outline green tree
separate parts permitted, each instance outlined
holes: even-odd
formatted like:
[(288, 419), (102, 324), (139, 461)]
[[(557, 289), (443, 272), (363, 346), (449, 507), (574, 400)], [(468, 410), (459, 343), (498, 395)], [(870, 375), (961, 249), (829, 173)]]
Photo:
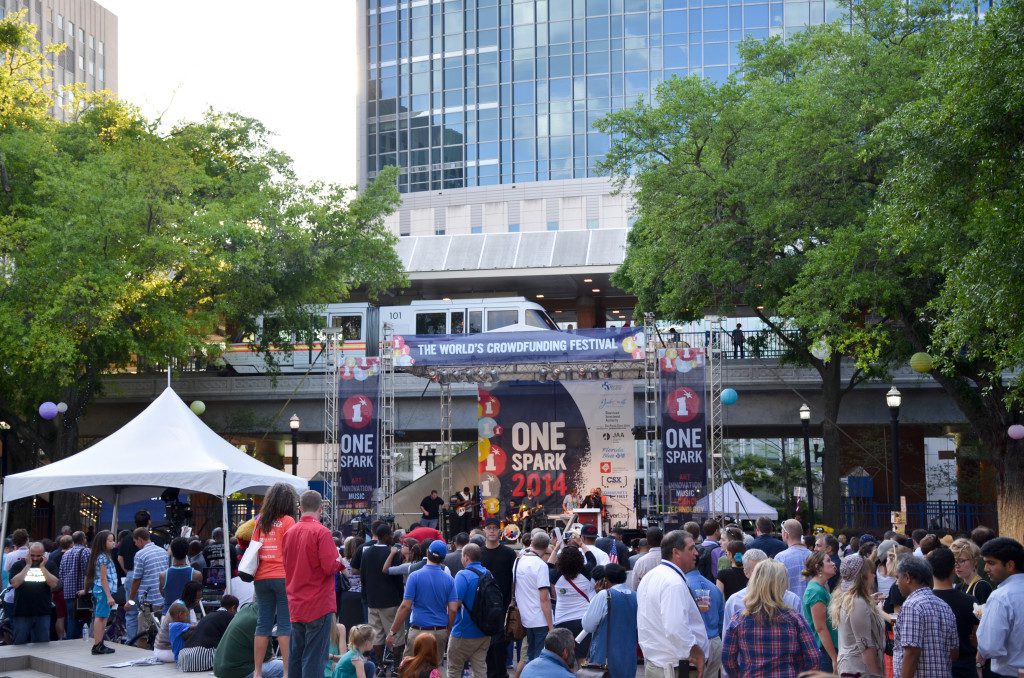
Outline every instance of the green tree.
[[(784, 459), (751, 454), (733, 455), (729, 461), (728, 476), (749, 491), (760, 494), (764, 497), (784, 515), (789, 515), (794, 508), (793, 488), (804, 487), (806, 483), (804, 467), (801, 454), (798, 450), (791, 450), (791, 454)], [(820, 496), (820, 479), (815, 472), (814, 480), (816, 496)]]
[[(763, 43), (749, 40), (741, 46), (742, 70), (720, 85), (694, 77), (670, 79), (658, 87), (654, 102), (609, 115), (596, 126), (618, 138), (602, 166), (633, 192), (638, 211), (625, 262), (614, 277), (615, 283), (637, 295), (641, 306), (673, 319), (691, 319), (710, 311), (729, 314), (738, 307), (751, 309), (790, 348), (790, 360), (813, 366), (822, 379), (823, 495), (824, 521), (840, 524), (840, 433), (837, 423), (843, 396), (866, 378), (883, 373), (896, 354), (892, 344), (875, 344), (874, 359), (861, 361), (848, 380), (841, 373), (842, 358), (857, 353), (854, 337), (839, 332), (844, 341), (829, 340), (831, 356), (816, 358), (809, 348), (838, 328), (822, 326), (823, 295), (797, 286), (813, 252), (829, 245), (835, 237), (864, 227), (893, 157), (871, 151), (872, 131), (903, 103), (917, 96), (933, 43), (942, 36), (936, 27), (948, 21), (938, 7), (917, 2), (912, 9), (892, 0), (873, 0), (854, 6), (855, 28), (847, 29), (840, 23), (813, 27), (785, 41), (774, 37)], [(846, 306), (838, 314), (826, 313), (843, 328), (862, 325), (870, 309)], [(827, 287), (832, 281), (819, 278), (818, 287)]]
[[(405, 284), (404, 274), (383, 220), (399, 203), (394, 170), (385, 172), (361, 193), (339, 186), (298, 182), (288, 157), (272, 148), (268, 131), (257, 121), (237, 115), (210, 112), (200, 121), (183, 124), (163, 135), (131, 106), (111, 101), (91, 101), (70, 124), (46, 120), (0, 128), (0, 152), (10, 190), (0, 194), (0, 416), (14, 425), (16, 434), (44, 449), (53, 460), (77, 451), (79, 419), (101, 385), (99, 377), (106, 370), (194, 355), (216, 356), (220, 346), (210, 341), (230, 327), (243, 334), (256, 330), (255, 317), (271, 312), (280, 316), (282, 331), (309, 333), (316, 305), (341, 300), (358, 287), (373, 293)], [(33, 421), (39, 401), (65, 400), (69, 410), (57, 420), (59, 432)], [(1, 81), (0, 101), (14, 100), (13, 111), (34, 107), (34, 91)], [(22, 50), (31, 55), (39, 47), (19, 33)], [(0, 35), (7, 35), (13, 22), (0, 22)], [(260, 337), (259, 348), (268, 349), (273, 337)]]
[(848, 232), (817, 254), (805, 270), (804, 290), (812, 287), (814, 278), (837, 281), (825, 293), (833, 308), (860, 306), (872, 309), (872, 322), (858, 329), (858, 344), (867, 349), (862, 359), (870, 360), (873, 347), (903, 345), (907, 350), (928, 351), (936, 358), (932, 373), (968, 419), (978, 447), (969, 455), (993, 465), (999, 478), (998, 509), (1001, 533), (1019, 534), (1024, 530), (1024, 447), (1007, 437), (1008, 425), (1022, 421), (1020, 366), (1024, 364), (1024, 322), (1019, 311), (1024, 301), (1016, 253), (1024, 242), (1020, 198), (1024, 184), (1021, 156), (1024, 104), (1024, 3), (1012, 0), (987, 13), (984, 22), (952, 22), (921, 81), (922, 94), (908, 101), (873, 132), (873, 151), (896, 158), (864, 230)]

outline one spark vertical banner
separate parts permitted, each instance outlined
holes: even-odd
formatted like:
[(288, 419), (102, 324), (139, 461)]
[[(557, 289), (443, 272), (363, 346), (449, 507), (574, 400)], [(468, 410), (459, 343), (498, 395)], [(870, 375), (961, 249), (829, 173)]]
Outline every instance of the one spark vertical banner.
[(380, 383), (379, 358), (346, 357), (340, 369), (338, 442), (339, 446), (338, 494), (334, 501), (339, 509), (362, 509), (370, 507), (375, 488), (379, 486), (378, 471), (379, 459), (378, 407)]
[(707, 479), (705, 394), (706, 390), (706, 363), (703, 349), (686, 348), (658, 350), (660, 379), (662, 442), (664, 461), (665, 494), (668, 511), (686, 514), (692, 513), (694, 504), (705, 492)]

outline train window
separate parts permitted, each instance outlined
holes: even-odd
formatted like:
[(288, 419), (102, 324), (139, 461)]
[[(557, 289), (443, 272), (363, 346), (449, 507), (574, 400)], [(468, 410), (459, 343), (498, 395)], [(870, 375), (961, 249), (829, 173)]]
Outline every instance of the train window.
[(465, 311), (451, 311), (451, 334), (460, 334), (465, 333)]
[(331, 328), (342, 328), (341, 337), (343, 341), (359, 341), (362, 337), (362, 317), (358, 315), (331, 316)]
[(518, 311), (513, 309), (506, 310), (491, 310), (487, 311), (487, 325), (488, 331), (493, 331), (505, 327), (517, 324), (518, 320)]
[(483, 311), (469, 311), (469, 334), (482, 333), (483, 331)]
[(263, 331), (263, 336), (268, 343), (279, 344), (283, 344), (292, 343), (292, 338), (290, 333), (286, 332), (281, 329), (282, 323), (281, 319), (276, 317), (271, 316), (264, 318)]
[(437, 313), (416, 313), (416, 335), (430, 335), (445, 334), (447, 331), (447, 315), (444, 311)]
[(525, 309), (525, 324), (542, 329), (550, 329), (554, 330), (558, 329), (557, 327), (546, 314), (535, 309)]

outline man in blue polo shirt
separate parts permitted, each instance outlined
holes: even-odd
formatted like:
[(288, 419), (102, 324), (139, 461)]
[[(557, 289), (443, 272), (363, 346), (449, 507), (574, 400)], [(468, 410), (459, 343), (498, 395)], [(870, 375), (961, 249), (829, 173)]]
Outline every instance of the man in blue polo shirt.
[(487, 672), (486, 660), (491, 638), (480, 630), (470, 616), (476, 599), (476, 592), (481, 576), (488, 572), (480, 562), (481, 552), (480, 546), (474, 543), (469, 543), (462, 547), (461, 554), (462, 569), (456, 574), (454, 582), (454, 598), (448, 605), (450, 623), (454, 621), (447, 649), (448, 663), (447, 678), (460, 678), (465, 662), (470, 662), (473, 678), (486, 678)]
[(724, 619), (724, 596), (714, 583), (702, 575), (697, 568), (695, 559), (690, 570), (684, 572), (687, 585), (697, 601), (698, 607), (702, 617), (709, 642), (709, 649), (705, 658), (704, 678), (718, 678), (721, 672), (722, 630)]
[(443, 568), (443, 563), (447, 553), (447, 547), (444, 541), (434, 540), (427, 549), (427, 565), (411, 573), (406, 583), (403, 602), (398, 609), (395, 618), (385, 642), (389, 646), (393, 646), (394, 638), (411, 614), (410, 627), (405, 652), (406, 656), (411, 656), (415, 638), (422, 633), (429, 633), (435, 637), (439, 649), (446, 647), (449, 621), (448, 604), (455, 599), (454, 579)]

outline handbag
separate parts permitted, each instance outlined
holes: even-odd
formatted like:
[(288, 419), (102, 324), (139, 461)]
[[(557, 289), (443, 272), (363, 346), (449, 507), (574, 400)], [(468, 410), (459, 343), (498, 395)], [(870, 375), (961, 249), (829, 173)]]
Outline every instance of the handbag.
[(92, 593), (84, 593), (84, 594), (76, 596), (74, 606), (74, 620), (79, 623), (86, 624), (90, 622), (92, 618), (94, 606), (94, 601)]
[(604, 664), (598, 664), (588, 663), (582, 666), (576, 673), (577, 678), (610, 678), (610, 673), (608, 667), (608, 658), (610, 654), (610, 647), (612, 620), (612, 598), (611, 591), (607, 591), (608, 617), (606, 627), (606, 645), (605, 650), (606, 658)]
[(526, 628), (522, 625), (520, 613), (518, 609), (515, 597), (515, 585), (516, 573), (519, 561), (517, 560), (513, 569), (512, 592), (511, 601), (505, 619), (505, 635), (509, 640), (519, 641), (526, 637)]
[(252, 582), (259, 565), (259, 551), (262, 546), (262, 541), (256, 539), (257, 533), (259, 532), (258, 527), (253, 533), (253, 538), (249, 543), (237, 567), (237, 573), (240, 579), (244, 582)]

